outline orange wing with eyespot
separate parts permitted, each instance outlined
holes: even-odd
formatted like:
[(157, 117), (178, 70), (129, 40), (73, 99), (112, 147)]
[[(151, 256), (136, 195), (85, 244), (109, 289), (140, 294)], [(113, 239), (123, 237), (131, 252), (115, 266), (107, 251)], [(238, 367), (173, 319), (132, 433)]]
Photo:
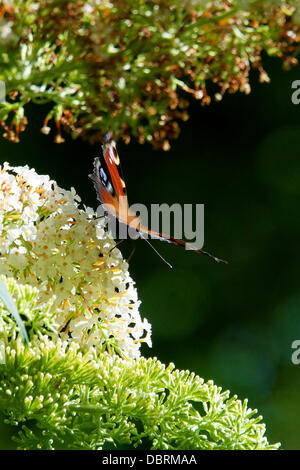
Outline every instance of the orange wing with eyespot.
[(163, 241), (184, 247), (209, 257), (213, 259), (217, 262), (227, 263), (228, 262), (218, 258), (205, 251), (197, 249), (192, 245), (182, 240), (177, 239), (171, 236), (157, 232), (152, 231), (143, 226), (137, 215), (131, 212), (128, 205), (126, 186), (122, 176), (120, 161), (115, 144), (111, 139), (110, 133), (106, 138), (106, 142), (102, 147), (103, 155), (94, 159), (94, 170), (90, 177), (94, 184), (98, 199), (101, 203), (105, 210), (118, 219), (122, 223), (137, 230), (143, 238), (143, 235), (149, 235), (153, 238), (159, 239)]

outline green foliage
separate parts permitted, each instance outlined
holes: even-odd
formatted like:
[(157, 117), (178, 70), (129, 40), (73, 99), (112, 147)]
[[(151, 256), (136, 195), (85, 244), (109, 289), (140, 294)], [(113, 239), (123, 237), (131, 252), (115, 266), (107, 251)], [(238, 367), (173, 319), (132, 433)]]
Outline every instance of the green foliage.
[(47, 307), (44, 312), (35, 305), (36, 290), (28, 286), (18, 286), (15, 280), (6, 280), (8, 287), (17, 304), (29, 332), (30, 341), (28, 345), (23, 342), (13, 319), (4, 306), (0, 306), (0, 340), (5, 349), (5, 355), (0, 366), (0, 412), (6, 423), (17, 427), (14, 439), (20, 449), (57, 449), (61, 448), (98, 449), (124, 445), (132, 447), (148, 446), (154, 449), (277, 449), (280, 444), (270, 445), (264, 435), (266, 428), (256, 410), (248, 409), (247, 400), (241, 402), (236, 396), (230, 397), (228, 391), (224, 392), (211, 381), (206, 382), (191, 372), (175, 370), (173, 363), (166, 367), (155, 358), (145, 359), (125, 360), (114, 354), (98, 353), (92, 348), (82, 348), (77, 344), (36, 332), (34, 328), (30, 328), (37, 320), (41, 327), (48, 322), (47, 328), (51, 330), (51, 319), (47, 321)]
[(7, 308), (14, 318), (16, 322), (19, 327), (22, 337), (25, 342), (28, 342), (28, 338), (26, 330), (20, 316), (15, 304), (5, 284), (0, 280), (0, 299), (3, 301)]
[(270, 81), (260, 62), (262, 52), (283, 58), (285, 69), (296, 64), (300, 38), (299, 25), (299, 8), (296, 1), (227, 1), (147, 0), (77, 1), (57, 0), (19, 0), (12, 2), (0, 2), (0, 79), (6, 83), (7, 99), (0, 107), (0, 117), (5, 137), (15, 142), (19, 142), (19, 134), (26, 127), (25, 105), (30, 101), (37, 103), (52, 103), (53, 107), (45, 119), (41, 132), (50, 133), (48, 122), (53, 119), (57, 128), (56, 142), (62, 142), (61, 127), (70, 132), (74, 138), (81, 136), (92, 141), (102, 141), (105, 132), (112, 131), (115, 138), (122, 137), (127, 143), (132, 135), (142, 143), (148, 141), (167, 150), (169, 146), (168, 138), (175, 138), (179, 132), (178, 120), (187, 118), (185, 93), (189, 93), (207, 105), (211, 99), (206, 88), (207, 82), (214, 82), (220, 88), (214, 97), (219, 101), (225, 92), (250, 92), (249, 73), (252, 66), (259, 71), (260, 81)]

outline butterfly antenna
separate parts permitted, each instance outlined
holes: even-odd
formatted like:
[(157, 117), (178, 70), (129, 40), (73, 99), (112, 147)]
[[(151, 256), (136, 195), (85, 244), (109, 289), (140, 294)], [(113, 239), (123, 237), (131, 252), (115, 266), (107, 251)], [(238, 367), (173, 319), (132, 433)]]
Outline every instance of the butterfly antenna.
[(162, 260), (165, 263), (171, 268), (172, 268), (172, 265), (164, 258), (163, 257), (155, 248), (144, 235), (140, 232), (139, 232), (142, 239), (146, 241), (154, 251)]

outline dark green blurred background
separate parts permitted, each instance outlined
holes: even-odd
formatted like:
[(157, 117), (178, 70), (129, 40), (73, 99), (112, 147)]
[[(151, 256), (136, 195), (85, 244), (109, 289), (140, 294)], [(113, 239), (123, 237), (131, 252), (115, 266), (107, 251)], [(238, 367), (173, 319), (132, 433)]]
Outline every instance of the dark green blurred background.
[[(153, 324), (153, 349), (143, 347), (142, 354), (157, 357), (165, 363), (174, 362), (177, 368), (192, 370), (242, 398), (249, 398), (249, 406), (258, 409), (267, 425), (267, 436), (271, 442), (280, 441), (285, 449), (300, 449), (299, 410), (300, 367), (291, 363), (291, 343), (300, 337), (299, 241), (300, 237), (299, 203), (300, 199), (300, 107), (291, 103), (291, 82), (300, 78), (299, 66), (288, 73), (282, 71), (280, 62), (265, 58), (265, 67), (272, 79), (271, 84), (259, 84), (256, 72), (251, 75), (252, 93), (247, 96), (240, 94), (226, 96), (223, 101), (204, 108), (197, 102), (191, 102), (190, 120), (182, 125), (182, 133), (169, 152), (154, 151), (150, 145), (118, 144), (130, 202), (150, 203), (205, 203), (205, 249), (229, 261), (230, 265), (221, 265), (195, 253), (157, 241), (152, 242), (175, 268), (169, 269), (142, 240), (122, 243), (121, 250), (127, 258), (134, 242), (137, 249), (130, 263), (130, 272), (136, 283), (142, 304), (141, 313)], [(100, 148), (81, 141), (72, 141), (67, 135), (65, 144), (53, 144), (53, 134), (44, 137), (39, 130), (48, 107), (32, 107), (29, 116), (30, 124), (18, 145), (0, 139), (1, 160), (16, 165), (28, 164), (42, 174), (48, 174), (66, 189), (74, 187), (86, 205), (97, 207), (94, 189), (88, 176), (92, 168), (92, 160)], [(9, 448), (8, 428), (2, 427), (1, 448)]]

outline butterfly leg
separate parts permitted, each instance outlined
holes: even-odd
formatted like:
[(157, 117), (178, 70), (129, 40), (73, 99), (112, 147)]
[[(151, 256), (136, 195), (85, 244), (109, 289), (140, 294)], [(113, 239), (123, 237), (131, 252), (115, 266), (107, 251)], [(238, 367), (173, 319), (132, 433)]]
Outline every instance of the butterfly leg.
[[(134, 244), (133, 248), (126, 261), (129, 263), (130, 260), (134, 254), (136, 250), (136, 246)], [(123, 241), (124, 243), (124, 239), (122, 239), (118, 241), (115, 246), (110, 249), (109, 253), (115, 248), (119, 246)]]
[(109, 253), (114, 249), (119, 246), (123, 241), (124, 243), (124, 239), (122, 239), (118, 241), (115, 246), (112, 247), (109, 251)]
[(104, 217), (106, 224), (108, 221), (108, 212), (104, 210), (102, 214), (100, 215), (97, 214), (98, 211), (97, 209), (96, 215), (97, 213), (96, 217), (94, 217), (94, 221), (95, 220), (103, 219)]
[(126, 263), (129, 263), (136, 250), (136, 246), (134, 245), (132, 250), (126, 261), (128, 262)]

